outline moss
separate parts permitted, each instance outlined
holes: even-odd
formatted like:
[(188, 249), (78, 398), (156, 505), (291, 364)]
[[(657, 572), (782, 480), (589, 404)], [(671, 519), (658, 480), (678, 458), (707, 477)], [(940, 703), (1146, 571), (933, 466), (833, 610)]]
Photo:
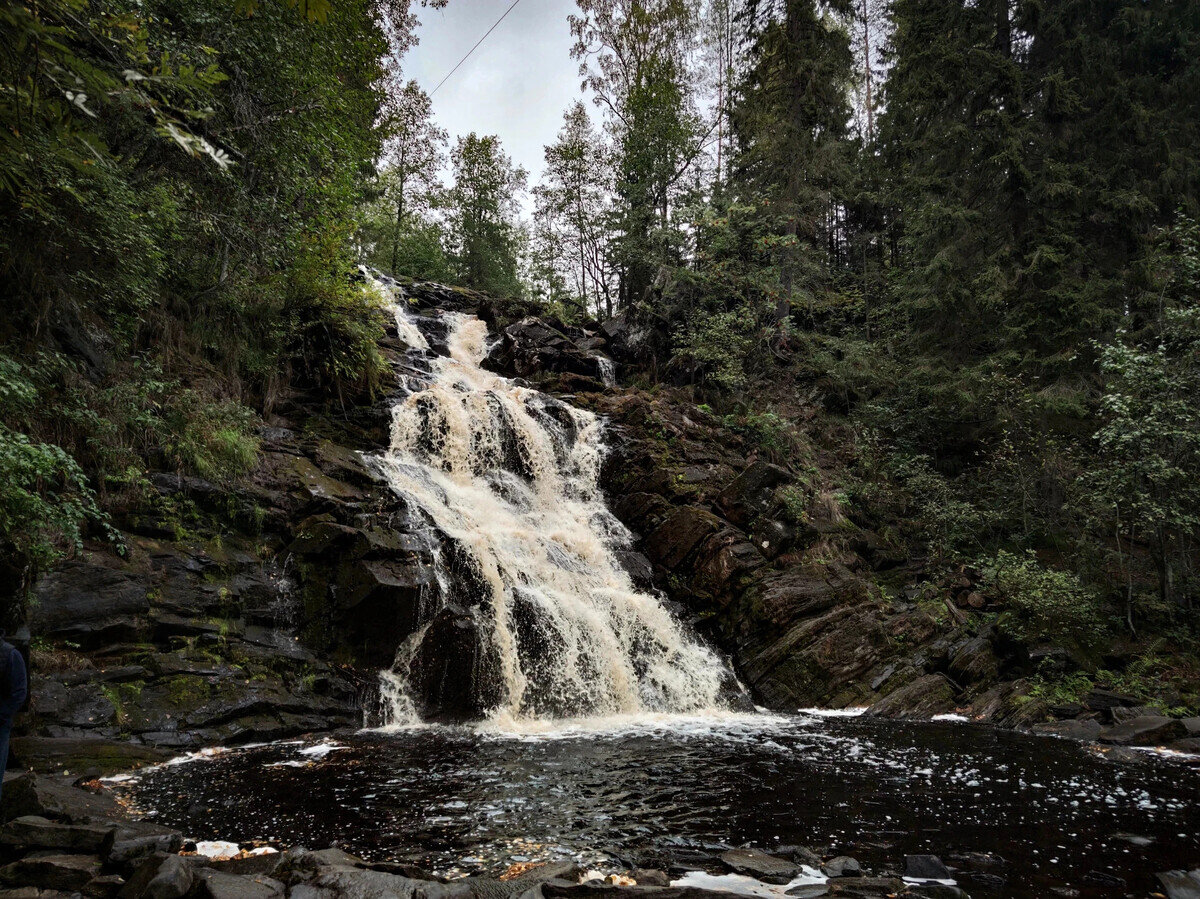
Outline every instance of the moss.
[(195, 706), (207, 700), (210, 694), (210, 688), (206, 681), (195, 675), (181, 675), (169, 679), (166, 683), (166, 690), (168, 698), (172, 703), (181, 706)]

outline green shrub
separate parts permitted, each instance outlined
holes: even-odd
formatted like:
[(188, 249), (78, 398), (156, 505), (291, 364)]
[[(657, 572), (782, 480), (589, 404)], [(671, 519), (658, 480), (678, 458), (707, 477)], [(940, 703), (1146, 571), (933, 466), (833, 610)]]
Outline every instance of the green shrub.
[(697, 308), (687, 316), (686, 324), (677, 331), (674, 337), (674, 350), (677, 356), (690, 362), (698, 372), (701, 381), (723, 390), (739, 390), (746, 386), (747, 380), (745, 361), (753, 348), (756, 319), (751, 310), (743, 307), (729, 311), (711, 312)]
[(258, 455), (258, 440), (254, 432), (257, 416), (250, 410), (234, 402), (208, 402), (191, 391), (183, 391), (173, 398), (166, 417), (167, 445), (175, 463), (180, 467), (206, 478), (224, 480), (243, 474), (255, 466)]
[(1104, 630), (1103, 616), (1096, 596), (1083, 585), (1076, 574), (1043, 566), (1032, 551), (1020, 556), (1000, 549), (994, 556), (978, 562), (984, 584), (1002, 600), (1007, 608), (998, 623), (1003, 630), (1023, 640), (1030, 642), (1045, 640), (1081, 645), (1086, 645), (1096, 640)]

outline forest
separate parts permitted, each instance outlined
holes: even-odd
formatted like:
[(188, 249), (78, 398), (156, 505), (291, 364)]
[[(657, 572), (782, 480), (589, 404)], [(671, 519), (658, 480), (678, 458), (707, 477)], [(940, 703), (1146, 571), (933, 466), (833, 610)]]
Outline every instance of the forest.
[[(580, 0), (570, 23), (581, 85), (535, 185), (492, 135), (449, 136), (436, 122), (430, 98), (402, 68), (420, 10), (401, 0), (6, 0), (0, 6), (0, 267), (0, 556), (13, 624), (35, 579), (92, 540), (122, 541), (112, 520), (153, 496), (148, 470), (175, 470), (222, 482), (251, 471), (259, 455), (259, 431), (282, 400), (301, 388), (325, 390), (335, 411), (371, 398), (390, 374), (377, 346), (383, 303), (360, 286), (361, 262), (403, 280), (440, 282), (512, 299), (567, 327), (615, 322), (637, 337), (637, 360), (621, 376), (640, 390), (681, 390), (772, 459), (823, 474), (831, 501), (920, 563), (931, 595), (965, 572), (1008, 604), (997, 623), (1023, 639), (1069, 644), (1124, 689), (1163, 697), (1166, 708), (1195, 707), (1200, 676), (1200, 3), (1143, 0)], [(1047, 679), (1043, 689), (1064, 696), (1080, 686)]]

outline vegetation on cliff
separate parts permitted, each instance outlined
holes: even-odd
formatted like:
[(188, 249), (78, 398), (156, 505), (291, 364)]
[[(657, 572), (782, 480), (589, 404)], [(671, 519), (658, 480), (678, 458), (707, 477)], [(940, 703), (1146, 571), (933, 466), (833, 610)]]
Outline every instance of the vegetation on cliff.
[[(161, 469), (226, 480), (254, 467), (261, 427), (300, 388), (318, 388), (344, 409), (373, 394), (386, 368), (377, 346), (380, 312), (353, 274), (362, 259), (397, 274), (523, 297), (570, 324), (606, 320), (629, 348), (625, 375), (645, 387), (673, 383), (731, 434), (811, 481), (784, 504), (798, 524), (819, 504), (875, 534), (918, 567), (932, 594), (964, 579), (1007, 609), (993, 624), (1025, 642), (1068, 644), (1091, 672), (1123, 667), (1141, 677), (1195, 681), (1200, 589), (1200, 61), (1200, 22), (1190, 4), (1011, 0), (981, 2), (756, 0), (582, 0), (570, 23), (587, 101), (567, 109), (526, 224), (516, 201), (526, 181), (493, 135), (461, 136), (451, 153), (426, 95), (399, 72), (415, 21), (401, 0), (203, 0), (11, 2), (0, 5), (5, 91), (0, 94), (0, 306), (0, 552), (15, 596), (85, 536), (121, 541), (110, 520), (155, 500), (146, 473)], [(437, 177), (448, 158), (456, 180), (447, 191)]]
[(894, 541), (936, 587), (964, 577), (1007, 600), (1005, 627), (1029, 642), (1066, 643), (1091, 669), (1131, 664), (1183, 684), (1195, 683), (1200, 552), (1196, 486), (1200, 481), (1200, 393), (1197, 389), (1199, 66), (1195, 12), (1177, 4), (1046, 2), (708, 2), (582, 0), (571, 22), (587, 100), (567, 111), (536, 196), (538, 212), (524, 247), (525, 292), (565, 321), (613, 318), (638, 340), (625, 372), (645, 385), (673, 382), (795, 469), (813, 468), (849, 517)]

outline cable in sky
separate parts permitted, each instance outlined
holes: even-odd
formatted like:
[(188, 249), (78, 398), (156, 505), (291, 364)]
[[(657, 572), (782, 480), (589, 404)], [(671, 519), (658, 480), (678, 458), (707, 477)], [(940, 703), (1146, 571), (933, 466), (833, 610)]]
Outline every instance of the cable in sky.
[(468, 52), (454, 67), (430, 93), (431, 98), (461, 66), (513, 9), (521, 0), (515, 0), (501, 16), (476, 43)]

